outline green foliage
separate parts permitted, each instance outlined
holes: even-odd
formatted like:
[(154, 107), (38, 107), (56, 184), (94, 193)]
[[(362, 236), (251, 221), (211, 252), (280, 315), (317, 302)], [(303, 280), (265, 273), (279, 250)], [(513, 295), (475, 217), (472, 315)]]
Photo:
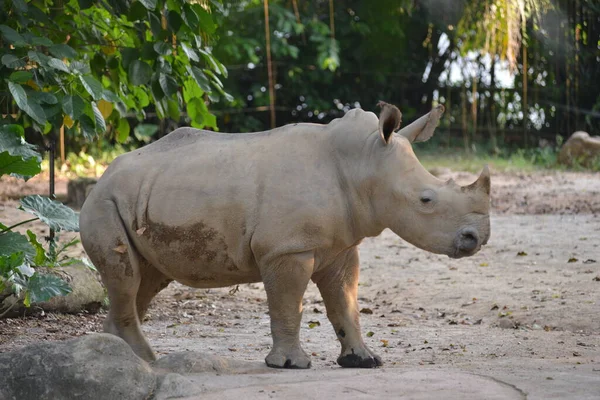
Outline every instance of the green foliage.
[(40, 172), (41, 155), (35, 151), (34, 146), (26, 143), (23, 137), (24, 131), (22, 127), (18, 125), (13, 124), (0, 126), (0, 176), (7, 174), (27, 180), (30, 177)]
[[(33, 0), (28, 2), (0, 0), (0, 40), (7, 45), (0, 46), (0, 75), (5, 77), (0, 83), (0, 100), (9, 111), (11, 100), (21, 112), (12, 120), (26, 127), (31, 126), (43, 134), (65, 125), (68, 136), (79, 135), (90, 138), (107, 133), (121, 143), (125, 142), (130, 132), (123, 121), (127, 115), (133, 114), (144, 120), (146, 108), (152, 107), (160, 119), (170, 117), (179, 122), (181, 112), (187, 110), (191, 101), (196, 118), (189, 121), (195, 126), (217, 129), (216, 121), (206, 106), (207, 101), (217, 102), (229, 98), (218, 76), (227, 77), (227, 69), (211, 54), (212, 37), (217, 27), (208, 0), (190, 3), (185, 0), (118, 0), (109, 2), (83, 1)], [(181, 92), (190, 75), (201, 86), (184, 100)], [(197, 106), (200, 101), (204, 107)]]
[(56, 201), (37, 195), (33, 195), (22, 198), (21, 200), (21, 206), (18, 208), (34, 215), (56, 232), (63, 230), (75, 232), (79, 232), (78, 215), (73, 210)]

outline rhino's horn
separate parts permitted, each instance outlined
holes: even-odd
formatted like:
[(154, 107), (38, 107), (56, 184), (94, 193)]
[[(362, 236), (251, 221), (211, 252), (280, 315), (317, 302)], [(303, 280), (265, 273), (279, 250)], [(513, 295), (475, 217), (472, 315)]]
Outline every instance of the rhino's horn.
[(491, 184), (489, 168), (487, 164), (486, 164), (477, 180), (473, 183), (465, 187), (466, 190), (473, 191), (480, 191), (485, 193), (489, 195), (491, 191)]

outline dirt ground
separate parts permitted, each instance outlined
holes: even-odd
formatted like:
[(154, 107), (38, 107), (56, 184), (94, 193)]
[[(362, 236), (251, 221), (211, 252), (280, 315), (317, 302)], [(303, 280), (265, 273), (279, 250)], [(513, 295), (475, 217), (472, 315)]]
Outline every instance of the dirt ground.
[[(359, 294), (363, 332), (366, 343), (381, 355), (386, 366), (434, 365), (458, 367), (483, 374), (489, 368), (501, 368), (508, 374), (520, 374), (525, 364), (532, 370), (543, 370), (549, 381), (567, 370), (582, 370), (600, 376), (600, 174), (565, 172), (540, 172), (529, 174), (504, 174), (492, 172), (493, 210), (491, 239), (481, 252), (470, 258), (455, 260), (416, 249), (388, 231), (376, 238), (367, 238), (361, 246), (361, 276)], [(190, 350), (254, 361), (265, 359), (271, 344), (266, 299), (261, 283), (209, 290), (192, 289), (173, 283), (155, 298), (143, 329), (158, 354)], [(0, 320), (0, 352), (6, 352), (39, 340), (58, 340), (100, 331), (103, 313), (96, 315), (46, 315)], [(301, 338), (305, 350), (313, 355), (313, 369), (337, 368), (338, 344), (315, 285), (311, 284), (305, 296)], [(45, 193), (47, 183), (42, 181), (23, 183), (7, 179), (0, 181), (0, 219), (5, 224), (28, 218), (17, 207), (16, 198), (26, 193)], [(475, 180), (475, 175), (445, 171), (441, 176), (465, 183)], [(66, 183), (60, 182), (57, 191), (64, 194)], [(41, 225), (31, 224), (35, 231), (41, 232)], [(83, 251), (79, 247), (71, 254), (80, 255)]]

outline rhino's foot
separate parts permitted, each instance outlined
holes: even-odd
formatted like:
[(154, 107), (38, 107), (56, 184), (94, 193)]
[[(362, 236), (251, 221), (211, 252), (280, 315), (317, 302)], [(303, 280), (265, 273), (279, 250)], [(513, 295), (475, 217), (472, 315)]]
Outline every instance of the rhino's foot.
[(283, 349), (273, 349), (265, 359), (267, 366), (273, 368), (300, 369), (307, 369), (311, 367), (311, 358), (299, 347), (294, 349), (286, 351)]
[(337, 362), (340, 366), (347, 368), (374, 368), (379, 367), (383, 365), (381, 358), (377, 355), (373, 353), (369, 350), (365, 348), (357, 351), (353, 348), (351, 348), (349, 353), (343, 354), (338, 357)]

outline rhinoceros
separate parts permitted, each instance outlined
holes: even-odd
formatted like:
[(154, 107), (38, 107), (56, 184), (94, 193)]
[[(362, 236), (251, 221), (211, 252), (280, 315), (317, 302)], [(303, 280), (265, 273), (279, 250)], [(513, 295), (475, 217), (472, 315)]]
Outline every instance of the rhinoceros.
[(309, 368), (312, 362), (299, 341), (303, 294), (311, 278), (316, 283), (325, 303), (327, 315), (342, 346), (337, 363), (343, 367), (373, 368), (382, 365), (381, 359), (364, 344), (360, 331), (357, 295), (359, 276), (359, 245), (364, 238), (376, 236), (387, 228), (421, 249), (458, 258), (476, 253), (489, 239), (490, 176), (486, 166), (475, 183), (462, 187), (451, 181), (441, 181), (424, 169), (413, 152), (411, 143), (430, 139), (444, 109), (441, 105), (398, 132), (402, 115), (396, 107), (382, 102), (380, 116), (356, 108), (326, 125), (299, 123), (257, 133), (227, 134), (180, 127), (154, 143), (116, 158), (89, 194), (80, 213), (81, 239), (86, 252), (99, 271), (110, 298), (110, 309), (103, 330), (122, 337), (143, 360), (156, 359), (139, 326), (153, 297), (173, 280), (195, 288), (212, 288), (263, 281), (267, 296), (273, 345), (265, 360), (268, 366), (280, 368)]

